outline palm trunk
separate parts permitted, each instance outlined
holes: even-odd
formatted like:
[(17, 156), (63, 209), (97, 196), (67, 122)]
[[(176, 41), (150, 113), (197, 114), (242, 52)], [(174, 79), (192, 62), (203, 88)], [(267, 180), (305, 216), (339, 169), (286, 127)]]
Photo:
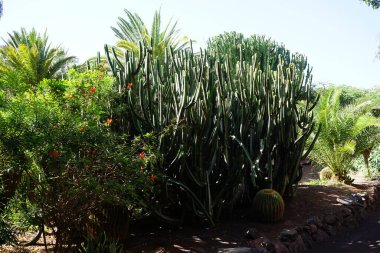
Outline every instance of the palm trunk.
[(369, 163), (369, 159), (371, 152), (372, 148), (368, 148), (366, 149), (362, 152), (362, 153), (364, 160), (367, 171), (368, 178), (369, 177), (371, 177), (371, 173)]

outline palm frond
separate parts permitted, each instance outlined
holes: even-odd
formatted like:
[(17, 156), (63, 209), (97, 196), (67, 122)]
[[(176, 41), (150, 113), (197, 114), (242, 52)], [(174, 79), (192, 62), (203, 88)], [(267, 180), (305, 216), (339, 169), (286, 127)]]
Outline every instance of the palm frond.
[(127, 17), (127, 19), (120, 17), (118, 18), (117, 27), (111, 27), (116, 37), (120, 39), (117, 43), (118, 47), (137, 53), (139, 43), (143, 43), (146, 47), (151, 48), (154, 57), (163, 57), (166, 48), (172, 47), (175, 51), (189, 46), (190, 42), (187, 37), (179, 37), (179, 31), (176, 27), (178, 22), (171, 24), (171, 18), (162, 31), (161, 28), (161, 10), (156, 11), (154, 15), (151, 30), (149, 31), (142, 20), (138, 15), (127, 10), (124, 10)]
[(24, 82), (34, 86), (44, 78), (49, 78), (54, 77), (56, 73), (63, 69), (66, 65), (74, 61), (75, 57), (67, 57), (65, 52), (59, 47), (52, 47), (48, 40), (47, 31), (42, 36), (33, 29), (28, 33), (25, 28), (22, 28), (20, 32), (15, 31), (11, 34), (9, 34), (9, 38), (6, 42), (6, 45), (0, 49), (0, 58), (4, 59), (3, 63), (9, 66), (7, 67), (1, 66), (1, 70), (4, 74), (8, 71), (10, 73), (16, 71), (20, 73)]
[(380, 120), (372, 116), (368, 113), (371, 108), (371, 101), (366, 101), (356, 104), (349, 104), (345, 106), (341, 106), (340, 101), (340, 97), (343, 92), (339, 89), (335, 89), (324, 93), (321, 97), (320, 103), (315, 109), (317, 121), (321, 124), (321, 131), (318, 139), (311, 154), (311, 158), (325, 166), (329, 166), (337, 175), (344, 177), (346, 173), (350, 170), (354, 158), (359, 155), (362, 151), (370, 147), (375, 143), (380, 143)]

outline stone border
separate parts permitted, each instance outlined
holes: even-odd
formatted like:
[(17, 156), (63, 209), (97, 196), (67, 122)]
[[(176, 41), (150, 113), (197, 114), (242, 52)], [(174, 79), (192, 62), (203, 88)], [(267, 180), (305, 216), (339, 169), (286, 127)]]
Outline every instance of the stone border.
[(315, 216), (311, 217), (301, 226), (290, 229), (285, 229), (280, 232), (278, 239), (273, 241), (264, 237), (254, 238), (257, 233), (258, 232), (253, 229), (247, 231), (247, 235), (254, 239), (249, 242), (250, 247), (230, 248), (219, 249), (218, 252), (223, 253), (299, 253), (311, 248), (316, 243), (322, 242), (335, 235), (340, 231), (347, 229), (351, 229), (359, 225), (361, 220), (367, 216), (368, 211), (374, 210), (375, 206), (380, 200), (380, 184), (373, 185), (373, 191), (371, 194), (365, 193), (352, 194), (347, 198), (342, 199), (338, 197), (337, 202), (342, 204), (342, 207), (337, 210), (332, 214), (326, 215), (322, 217)]

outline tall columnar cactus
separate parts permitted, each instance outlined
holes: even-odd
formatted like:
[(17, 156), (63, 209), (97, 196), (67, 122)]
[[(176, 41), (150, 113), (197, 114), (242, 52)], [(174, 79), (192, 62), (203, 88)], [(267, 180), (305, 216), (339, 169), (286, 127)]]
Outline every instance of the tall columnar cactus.
[(245, 38), (242, 33), (230, 32), (226, 32), (209, 39), (207, 46), (209, 50), (215, 54), (219, 59), (223, 60), (227, 59), (234, 64), (239, 61), (244, 61), (251, 62), (253, 55), (256, 55), (256, 64), (259, 69), (263, 70), (268, 67), (272, 70), (276, 70), (279, 63), (279, 56), (281, 56), (285, 67), (288, 67), (292, 62), (298, 70), (303, 71), (307, 66), (307, 60), (305, 56), (300, 54), (291, 54), (290, 51), (286, 49), (284, 45), (276, 42), (264, 36), (255, 35)]
[[(229, 65), (241, 66), (247, 62), (251, 63), (255, 68), (257, 72), (256, 76), (260, 79), (258, 88), (262, 90), (253, 94), (261, 103), (264, 125), (262, 136), (264, 136), (264, 153), (260, 160), (260, 167), (263, 172), (261, 178), (268, 178), (262, 187), (272, 187), (282, 194), (292, 195), (295, 187), (302, 176), (302, 169), (299, 165), (301, 159), (305, 158), (309, 151), (305, 152), (305, 142), (315, 128), (312, 111), (319, 98), (312, 102), (311, 95), (311, 70), (308, 66), (306, 57), (300, 54), (291, 54), (284, 46), (262, 36), (252, 36), (245, 39), (242, 34), (233, 32), (221, 34), (209, 40), (208, 47), (213, 54), (221, 61), (227, 61)], [(251, 59), (255, 54), (255, 61)], [(238, 71), (235, 76), (240, 76)]]
[[(238, 45), (233, 45), (240, 53), (240, 60), (232, 60), (227, 56), (220, 58), (215, 50), (194, 53), (192, 49), (175, 51), (167, 49), (163, 60), (153, 58), (151, 53), (141, 45), (138, 56), (126, 51), (122, 58), (116, 49), (106, 47), (106, 53), (111, 70), (117, 79), (125, 110), (118, 115), (119, 129), (133, 135), (153, 131), (161, 132), (160, 150), (164, 157), (162, 168), (167, 177), (167, 185), (182, 189), (181, 193), (175, 192), (173, 202), (192, 209), (194, 213), (206, 219), (212, 224), (223, 208), (244, 200), (252, 200), (253, 194), (259, 189), (270, 185), (282, 194), (291, 190), (300, 178), (299, 162), (303, 154), (305, 143), (313, 128), (313, 119), (310, 111), (313, 104), (310, 100), (310, 70), (305, 74), (294, 63), (284, 64), (283, 56), (277, 56), (278, 63), (275, 70), (267, 63), (263, 69), (253, 53), (249, 61), (243, 60), (244, 49)], [(303, 104), (298, 103), (307, 94)]]

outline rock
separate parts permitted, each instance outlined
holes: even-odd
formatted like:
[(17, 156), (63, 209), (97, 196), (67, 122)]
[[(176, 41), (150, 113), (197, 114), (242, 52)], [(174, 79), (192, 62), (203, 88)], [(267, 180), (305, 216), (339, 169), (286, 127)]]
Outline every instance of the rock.
[(309, 224), (313, 224), (317, 226), (318, 227), (322, 227), (322, 223), (321, 219), (317, 216), (313, 216), (311, 217), (308, 219), (307, 219), (306, 223)]
[(247, 247), (239, 247), (237, 248), (224, 248), (218, 249), (217, 253), (269, 253), (266, 251), (260, 251), (256, 249)]
[(312, 248), (312, 246), (314, 243), (313, 239), (310, 233), (306, 232), (303, 232), (301, 235), (302, 241), (303, 239), (304, 244), (308, 249)]
[(365, 198), (361, 196), (358, 194), (354, 194), (356, 193), (352, 194), (351, 194), (349, 198), (357, 205), (361, 206), (362, 207), (366, 207), (366, 202)]
[(323, 229), (327, 234), (331, 236), (335, 236), (337, 234), (337, 230), (335, 226), (329, 225), (327, 225), (323, 227)]
[(275, 246), (272, 241), (265, 237), (261, 237), (254, 240), (248, 242), (249, 246), (256, 249), (264, 251), (265, 249), (267, 252), (274, 253), (275, 253)]
[[(207, 250), (200, 247), (193, 247), (195, 246), (191, 247), (191, 252), (204, 253), (209, 253), (209, 249), (207, 249)], [(156, 252), (161, 252), (166, 250), (164, 249), (160, 249), (157, 251), (156, 249)]]
[(368, 207), (369, 203), (369, 194), (366, 192), (363, 193), (358, 193), (358, 197), (359, 196), (365, 199), (365, 201)]
[(303, 229), (305, 232), (306, 233), (311, 234), (312, 233), (311, 230), (310, 225), (305, 225), (304, 224)]
[(355, 204), (353, 204), (349, 206), (346, 206), (351, 210), (353, 215), (356, 216), (359, 214), (359, 209), (360, 211), (361, 207)]
[(356, 219), (352, 216), (345, 218), (343, 225), (346, 227), (351, 229), (357, 227), (358, 225), (358, 221), (357, 223)]
[(351, 209), (347, 208), (343, 208), (341, 212), (343, 216), (343, 218), (345, 218), (351, 216), (352, 216), (352, 212)]
[(375, 199), (379, 199), (380, 195), (380, 185), (374, 185), (373, 187), (374, 189), (373, 190)]
[(259, 232), (254, 228), (248, 228), (246, 232), (245, 233), (245, 237), (249, 239), (257, 239), (259, 236)]
[(303, 228), (304, 232), (310, 234), (311, 234), (315, 233), (318, 229), (316, 225), (312, 224), (308, 225), (305, 225)]
[(279, 237), (280, 241), (284, 242), (291, 241), (295, 241), (297, 239), (298, 233), (296, 229), (286, 229), (282, 230)]
[(322, 229), (318, 229), (317, 232), (311, 235), (314, 241), (319, 242), (321, 242), (327, 240), (329, 237), (329, 235), (324, 231)]
[(350, 206), (355, 202), (351, 199), (347, 198), (337, 198), (336, 200), (337, 202), (346, 206)]
[(306, 247), (300, 235), (297, 235), (297, 237), (295, 241), (291, 242), (284, 242), (284, 245), (286, 245), (289, 251), (290, 252), (295, 253), (302, 252), (306, 250)]
[(337, 220), (337, 224), (339, 224), (343, 223), (344, 219), (342, 211), (342, 209), (337, 210), (334, 214), (334, 216), (335, 216)]
[(289, 253), (289, 251), (287, 247), (285, 245), (278, 241), (275, 241), (274, 244), (275, 249), (275, 253)]
[(360, 209), (359, 212), (359, 216), (362, 220), (363, 219), (366, 217), (367, 217), (368, 214), (366, 210), (364, 209)]
[(374, 205), (375, 201), (374, 197), (373, 196), (369, 196), (368, 202), (370, 206)]
[(318, 231), (318, 227), (314, 224), (310, 224), (310, 229), (312, 233), (316, 233)]
[(343, 227), (342, 223), (337, 223), (339, 224), (335, 225), (336, 231), (338, 232), (342, 230), (343, 228)]
[(329, 225), (335, 225), (337, 222), (338, 221), (336, 216), (332, 215), (326, 215), (324, 218), (324, 222)]

